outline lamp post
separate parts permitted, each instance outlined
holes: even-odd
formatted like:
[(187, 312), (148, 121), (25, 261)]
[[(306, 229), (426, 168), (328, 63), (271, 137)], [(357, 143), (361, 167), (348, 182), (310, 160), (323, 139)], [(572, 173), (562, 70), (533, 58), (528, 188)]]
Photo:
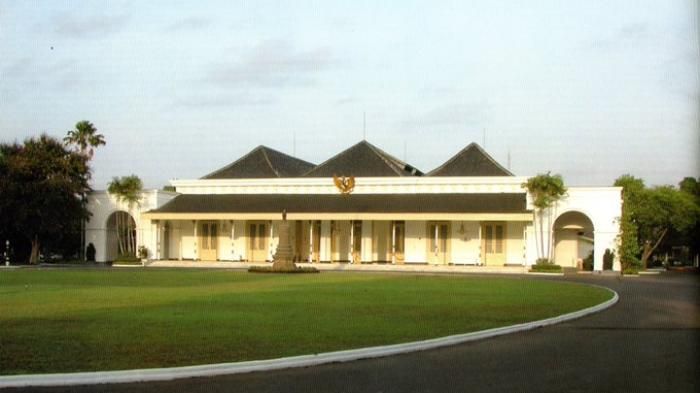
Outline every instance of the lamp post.
[(9, 266), (10, 264), (10, 251), (9, 253), (10, 245), (10, 241), (8, 240), (6, 240), (5, 245), (5, 250), (4, 254), (5, 260), (5, 266)]

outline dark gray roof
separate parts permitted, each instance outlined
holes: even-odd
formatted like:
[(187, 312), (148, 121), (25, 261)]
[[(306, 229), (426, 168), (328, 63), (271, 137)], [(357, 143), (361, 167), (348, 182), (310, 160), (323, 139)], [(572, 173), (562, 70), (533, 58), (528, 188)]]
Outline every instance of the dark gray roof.
[(318, 194), (314, 195), (302, 194), (186, 194), (178, 196), (158, 209), (152, 210), (153, 213), (268, 213), (281, 212), (286, 209), (289, 213), (522, 213), (527, 212), (525, 192), (521, 193), (485, 193), (463, 194), (352, 194), (348, 195), (334, 194)]
[(369, 177), (406, 176), (420, 176), (424, 174), (412, 166), (392, 156), (373, 145), (363, 140), (320, 164), (303, 175), (305, 177), (315, 177), (346, 176)]
[(313, 168), (314, 164), (299, 159), (288, 155), (265, 146), (259, 146), (250, 152), (236, 161), (201, 178), (204, 179), (254, 178), (297, 177)]
[(476, 143), (471, 143), (466, 147), (439, 167), (428, 173), (428, 176), (514, 176), (511, 172), (502, 166), (497, 162)]

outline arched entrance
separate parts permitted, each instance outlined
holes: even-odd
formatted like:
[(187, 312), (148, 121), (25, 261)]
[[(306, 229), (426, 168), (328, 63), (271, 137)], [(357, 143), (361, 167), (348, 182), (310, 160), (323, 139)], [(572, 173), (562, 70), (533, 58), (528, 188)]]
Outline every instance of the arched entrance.
[(114, 211), (108, 218), (106, 224), (106, 234), (105, 257), (105, 261), (113, 261), (117, 259), (121, 256), (125, 256), (136, 257), (136, 224), (134, 218), (128, 213), (124, 211)]
[(553, 227), (554, 233), (554, 259), (555, 263), (563, 267), (578, 267), (577, 263), (579, 260), (583, 261), (594, 250), (594, 229), (593, 224), (589, 217), (582, 213), (575, 211), (570, 211), (559, 216), (554, 223)]

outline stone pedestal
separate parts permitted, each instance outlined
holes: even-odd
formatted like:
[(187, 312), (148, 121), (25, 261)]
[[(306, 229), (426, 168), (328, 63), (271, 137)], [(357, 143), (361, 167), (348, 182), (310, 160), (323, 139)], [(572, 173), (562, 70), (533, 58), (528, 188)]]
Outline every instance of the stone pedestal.
[(272, 271), (284, 271), (295, 270), (296, 266), (293, 260), (293, 250), (289, 240), (289, 223), (284, 219), (279, 226), (279, 242), (275, 253), (273, 256), (273, 260)]

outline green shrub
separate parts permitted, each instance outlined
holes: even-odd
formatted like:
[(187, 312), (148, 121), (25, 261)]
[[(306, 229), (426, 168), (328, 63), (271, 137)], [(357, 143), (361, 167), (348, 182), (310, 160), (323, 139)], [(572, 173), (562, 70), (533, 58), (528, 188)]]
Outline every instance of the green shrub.
[(637, 275), (639, 272), (639, 268), (636, 266), (629, 266), (631, 267), (626, 267), (622, 272), (623, 275)]
[(140, 262), (139, 258), (133, 255), (127, 254), (121, 254), (116, 258), (115, 262), (121, 263), (122, 262)]
[(584, 260), (583, 258), (582, 269), (586, 271), (593, 271), (594, 269), (594, 254), (592, 250)]
[(561, 266), (553, 263), (553, 262), (545, 258), (537, 259), (536, 264), (531, 266), (529, 272), (547, 272), (551, 273), (556, 272), (561, 272), (562, 270)]
[(94, 262), (95, 261), (96, 249), (93, 243), (89, 243), (86, 250), (86, 257), (87, 261), (92, 262)]
[(252, 266), (248, 268), (248, 272), (253, 273), (287, 273), (291, 274), (302, 273), (319, 273), (319, 270), (313, 267), (297, 267), (293, 270), (287, 270), (283, 271), (277, 270), (273, 270), (271, 266)]
[(615, 256), (614, 252), (609, 249), (606, 249), (604, 254), (603, 257), (603, 269), (606, 270), (612, 270), (613, 266), (614, 256)]

